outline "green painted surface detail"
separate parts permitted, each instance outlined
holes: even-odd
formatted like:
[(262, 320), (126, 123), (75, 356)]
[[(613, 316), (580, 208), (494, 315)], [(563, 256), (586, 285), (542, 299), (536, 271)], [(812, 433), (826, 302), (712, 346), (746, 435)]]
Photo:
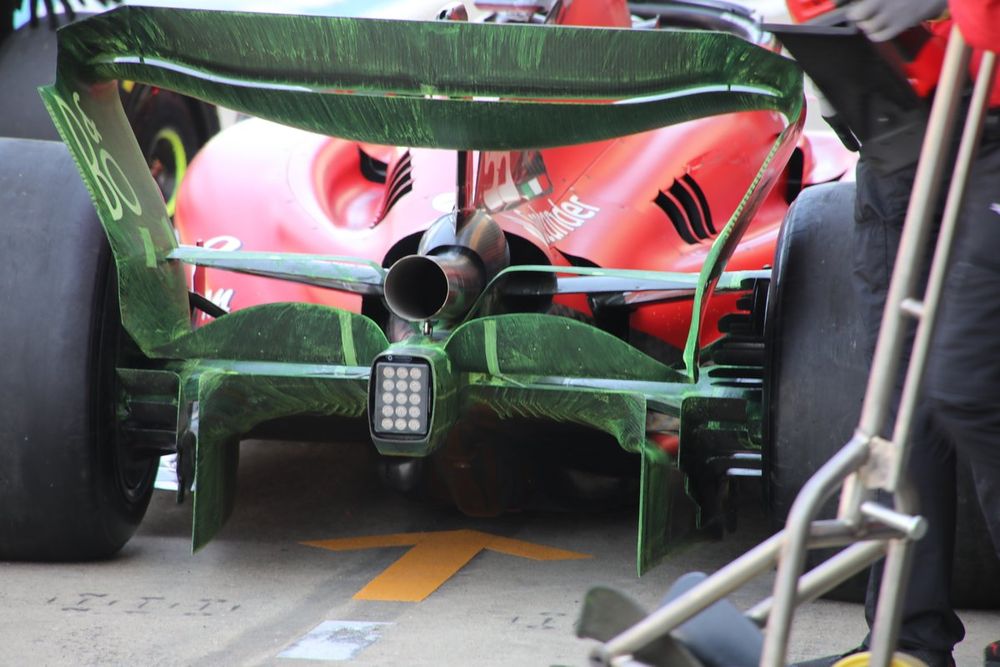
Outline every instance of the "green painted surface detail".
[(457, 328), (447, 340), (446, 350), (456, 368), (462, 372), (489, 373), (497, 376), (526, 374), (658, 381), (663, 382), (684, 382), (684, 376), (646, 355), (619, 338), (586, 324), (568, 318), (544, 314), (513, 314), (473, 319)]
[(491, 408), (502, 420), (517, 417), (538, 418), (585, 425), (613, 436), (626, 451), (641, 453), (645, 439), (645, 426), (646, 404), (643, 396), (629, 392), (585, 390), (515, 383), (509, 379), (498, 378), (467, 385), (460, 398), (460, 404), (464, 410), (471, 405), (481, 405)]
[(90, 193), (112, 249), (117, 269), (120, 308), (124, 327), (147, 356), (155, 356), (157, 348), (186, 334), (191, 330), (185, 274), (180, 264), (166, 261), (166, 254), (175, 244), (162, 197), (143, 158), (123, 111), (116, 83), (86, 85), (66, 73), (64, 61), (60, 66), (56, 84), (41, 90), (43, 100), (73, 158)]
[(699, 275), (699, 282), (694, 296), (691, 323), (683, 355), (686, 373), (692, 381), (697, 381), (700, 367), (700, 338), (701, 328), (711, 295), (736, 247), (757, 211), (777, 179), (792, 153), (805, 121), (800, 107), (784, 130), (779, 134), (747, 190), (737, 205), (727, 223), (713, 242)]
[(291, 253), (213, 250), (199, 247), (183, 246), (172, 250), (168, 257), (189, 264), (254, 275), (269, 277), (365, 294), (381, 294), (386, 270), (376, 262), (358, 258)]
[[(163, 348), (163, 353), (180, 358), (239, 359), (239, 363), (190, 362), (183, 367), (182, 376), (194, 380), (195, 387), (188, 399), (199, 401), (200, 426), (195, 449), (195, 476), (193, 548), (201, 548), (218, 532), (233, 507), (235, 492), (235, 471), (239, 437), (268, 419), (301, 415), (316, 415), (361, 418), (367, 409), (368, 365), (389, 345), (383, 333), (372, 320), (354, 313), (304, 303), (278, 303), (244, 309), (220, 318)], [(360, 366), (367, 372), (352, 377), (349, 368)], [(270, 363), (292, 359), (297, 363)]]
[[(728, 34), (691, 31), (642, 31), (447, 22), (431, 22), (269, 15), (123, 7), (69, 27), (60, 38), (60, 47), (82, 80), (128, 79), (160, 86), (304, 129), (382, 144), (447, 148), (508, 149), (562, 145), (606, 139), (718, 113), (766, 108), (797, 117), (801, 104), (801, 74), (792, 62)], [(470, 98), (503, 98), (497, 102)]]
[[(640, 575), (655, 565), (675, 542), (672, 527), (677, 493), (683, 493), (679, 470), (670, 457), (645, 438), (647, 403), (645, 391), (552, 385), (555, 376), (646, 382), (645, 389), (662, 403), (681, 402), (684, 396), (711, 393), (714, 389), (705, 382), (691, 383), (686, 376), (654, 360), (618, 338), (575, 320), (544, 314), (518, 314), (475, 319), (462, 325), (448, 338), (445, 347), (456, 370), (467, 375), (467, 384), (460, 393), (460, 414), (477, 405), (490, 408), (500, 419), (531, 418), (584, 425), (612, 436), (624, 450), (641, 455), (641, 483), (637, 554), (637, 569)], [(538, 384), (544, 375), (548, 384)]]
[(646, 441), (642, 447), (636, 568), (640, 576), (660, 562), (672, 547), (676, 547), (678, 539), (685, 537), (683, 533), (675, 535), (672, 531), (673, 523), (672, 516), (678, 503), (676, 495), (684, 493), (682, 479), (675, 462), (654, 444)]
[(369, 365), (374, 357), (388, 346), (387, 338), (373, 320), (359, 314), (308, 303), (276, 303), (262, 305), (236, 311), (195, 330), (190, 334), (160, 348), (161, 355), (182, 359), (235, 359), (251, 361), (293, 361), (299, 364), (314, 364)]
[(200, 425), (196, 444), (193, 536), (193, 549), (200, 549), (216, 534), (230, 514), (234, 500), (239, 436), (269, 419), (298, 415), (361, 418), (367, 406), (368, 375), (350, 380), (340, 377), (305, 377), (298, 374), (302, 370), (289, 367), (289, 375), (268, 374), (248, 368), (241, 372), (237, 369), (215, 369), (207, 367), (193, 370), (196, 381), (196, 394), (186, 398), (198, 400)]
[[(539, 418), (587, 426), (606, 433), (614, 438), (623, 449), (642, 455), (643, 474), (649, 466), (651, 475), (644, 476), (642, 494), (657, 499), (666, 496), (661, 486), (669, 479), (651, 462), (647, 463), (647, 458), (655, 456), (654, 448), (646, 446), (645, 433), (646, 401), (641, 395), (625, 392), (585, 390), (521, 384), (516, 377), (489, 377), (466, 386), (461, 393), (461, 407), (463, 411), (478, 406), (490, 408), (501, 420), (515, 418)], [(637, 569), (641, 575), (663, 555), (663, 551), (650, 551), (644, 547), (649, 535), (653, 535), (662, 530), (661, 517), (656, 515), (667, 509), (663, 504), (652, 508), (647, 502), (645, 514), (640, 510), (637, 556)]]
[(152, 140), (154, 145), (161, 141), (166, 141), (170, 149), (174, 165), (174, 187), (169, 198), (166, 202), (166, 208), (168, 215), (172, 217), (176, 210), (176, 201), (180, 186), (186, 174), (189, 159), (181, 136), (174, 128), (162, 128)]
[(671, 495), (676, 467), (666, 454), (645, 439), (646, 402), (643, 396), (633, 392), (560, 388), (519, 383), (515, 377), (479, 379), (466, 386), (461, 393), (461, 409), (465, 411), (476, 406), (488, 408), (497, 414), (500, 419), (523, 418), (536, 418), (583, 425), (606, 433), (614, 438), (622, 448), (641, 456), (641, 487), (638, 525), (637, 570), (640, 575), (652, 568), (672, 546), (668, 530), (673, 503)]
[[(57, 83), (41, 91), (52, 116), (73, 154), (96, 203), (118, 265), (124, 326), (148, 356), (163, 356), (159, 351), (190, 331), (183, 274), (176, 262), (163, 261), (175, 248), (162, 199), (132, 137), (113, 86), (98, 83), (118, 78), (152, 84), (306, 129), (377, 143), (446, 148), (505, 149), (569, 144), (620, 136), (707, 115), (764, 108), (783, 113), (795, 129), (802, 110), (802, 76), (793, 62), (730, 35), (695, 31), (645, 31), (287, 16), (131, 7), (121, 7), (60, 30)], [(760, 200), (761, 188), (751, 189), (714, 246), (713, 259), (703, 272), (705, 295), (723, 267), (742, 223)], [(146, 226), (154, 246), (156, 269), (148, 267), (149, 249), (136, 229)], [(788, 130), (776, 141), (776, 152), (793, 143)], [(696, 351), (687, 355), (689, 377), (696, 375)], [(762, 166), (762, 178), (771, 171), (771, 163)]]
[[(639, 567), (646, 568), (664, 551), (672, 464), (644, 439), (646, 398), (642, 393), (572, 387), (532, 387), (527, 374), (665, 382), (664, 403), (698, 383), (698, 331), (705, 306), (740, 236), (791, 150), (801, 126), (802, 77), (794, 63), (730, 35), (692, 31), (637, 31), (304, 17), (123, 7), (62, 29), (57, 81), (41, 93), (93, 197), (117, 264), (123, 325), (147, 357), (174, 360), (186, 401), (198, 400), (200, 415), (196, 453), (195, 548), (202, 546), (221, 526), (232, 507), (238, 436), (268, 419), (292, 415), (330, 415), (360, 419), (367, 406), (367, 379), (351, 369), (366, 365), (389, 344), (368, 318), (308, 304), (275, 304), (237, 312), (192, 331), (182, 263), (167, 258), (177, 249), (162, 199), (128, 127), (113, 79), (129, 79), (166, 88), (304, 129), (381, 144), (469, 149), (533, 148), (601, 140), (719, 113), (762, 109), (780, 112), (789, 120), (760, 172), (713, 246), (698, 283), (683, 376), (596, 329), (543, 316), (524, 315), (467, 321), (444, 345), (417, 340), (391, 347), (434, 359), (439, 406), (427, 447), (443, 438), (464, 405), (485, 400), (501, 415), (528, 414), (589, 425), (612, 435), (625, 449), (641, 454), (643, 463)], [(310, 363), (345, 368), (324, 375)], [(483, 373), (487, 379), (464, 385), (462, 377)], [(224, 364), (198, 360), (226, 359), (258, 362)], [(287, 362), (281, 372), (266, 362)]]

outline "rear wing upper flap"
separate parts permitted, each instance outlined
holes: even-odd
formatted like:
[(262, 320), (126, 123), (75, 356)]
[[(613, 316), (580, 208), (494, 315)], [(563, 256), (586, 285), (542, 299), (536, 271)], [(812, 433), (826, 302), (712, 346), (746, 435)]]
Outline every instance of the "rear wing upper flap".
[(459, 149), (518, 149), (597, 141), (717, 113), (756, 109), (779, 110), (791, 119), (801, 109), (801, 74), (793, 62), (730, 34), (679, 30), (645, 31), (431, 21), (404, 21), (189, 10), (125, 6), (67, 27), (60, 34), (60, 74), (84, 81), (127, 79), (149, 83), (304, 129), (373, 143)]
[[(792, 61), (729, 34), (698, 31), (645, 31), (453, 22), (426, 22), (260, 14), (124, 6), (60, 29), (57, 81), (40, 92), (91, 193), (116, 260), (123, 325), (147, 356), (161, 356), (191, 330), (186, 281), (181, 264), (168, 257), (177, 245), (166, 210), (122, 110), (114, 80), (125, 79), (169, 89), (247, 113), (308, 130), (376, 144), (486, 150), (512, 150), (597, 141), (721, 113), (755, 110), (780, 111), (789, 123), (731, 221), (729, 231), (738, 230), (737, 219), (746, 219), (798, 134), (803, 106), (801, 72)], [(705, 265), (700, 291), (710, 290), (739, 235), (721, 233), (718, 260)]]

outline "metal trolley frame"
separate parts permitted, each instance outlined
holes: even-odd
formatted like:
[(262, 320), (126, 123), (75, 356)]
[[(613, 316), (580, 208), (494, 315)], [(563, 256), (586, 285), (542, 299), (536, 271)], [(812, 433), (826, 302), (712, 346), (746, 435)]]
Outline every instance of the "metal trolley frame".
[[(785, 528), (724, 567), (703, 582), (596, 649), (591, 654), (592, 665), (620, 665), (632, 663), (631, 655), (777, 564), (773, 595), (746, 611), (746, 616), (765, 629), (761, 667), (784, 666), (793, 613), (797, 605), (811, 601), (885, 555), (886, 564), (871, 641), (870, 666), (888, 667), (898, 635), (902, 601), (910, 567), (913, 542), (926, 533), (926, 521), (915, 514), (916, 494), (903, 473), (908, 456), (908, 437), (956, 223), (970, 168), (979, 142), (996, 67), (995, 53), (983, 55), (963, 130), (924, 297), (916, 296), (927, 244), (953, 134), (971, 51), (956, 27), (952, 27), (940, 82), (929, 118), (858, 425), (853, 438), (806, 483), (793, 504)], [(890, 423), (894, 384), (906, 352), (909, 319), (918, 320), (895, 426)], [(808, 548), (843, 547), (841, 551), (807, 573), (803, 573)], [(840, 489), (839, 515), (833, 520), (815, 520), (824, 501)], [(893, 494), (895, 510), (871, 500), (878, 488)], [(892, 427), (891, 439), (882, 436)]]

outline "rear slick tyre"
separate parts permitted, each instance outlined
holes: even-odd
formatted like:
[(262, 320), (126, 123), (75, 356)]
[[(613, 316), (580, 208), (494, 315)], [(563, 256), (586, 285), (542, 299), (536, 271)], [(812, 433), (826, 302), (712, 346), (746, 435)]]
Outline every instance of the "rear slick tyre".
[[(802, 192), (787, 214), (777, 243), (766, 317), (767, 371), (765, 375), (765, 478), (775, 525), (781, 527), (799, 490), (812, 474), (849, 440), (857, 426), (871, 362), (865, 352), (867, 335), (862, 326), (851, 276), (855, 189), (854, 183), (837, 183), (811, 187)], [(1000, 608), (1000, 567), (979, 509), (966, 462), (959, 460), (955, 559), (953, 569), (952, 599), (957, 608)], [(865, 599), (866, 574), (862, 573), (833, 590), (827, 597), (851, 602)], [(835, 517), (837, 496), (826, 503), (819, 518)], [(816, 565), (831, 552), (810, 551), (809, 567)]]
[(86, 190), (65, 147), (58, 143), (0, 138), (0, 219), (5, 239), (0, 248), (0, 311), (0, 364), (4, 379), (0, 392), (0, 560), (76, 561), (107, 557), (118, 551), (130, 538), (143, 517), (151, 495), (156, 459), (136, 458), (117, 444), (115, 418), (116, 407), (115, 366), (126, 339), (120, 324), (113, 268), (109, 248)]
[[(781, 528), (801, 487), (850, 437), (857, 424), (868, 374), (869, 359), (861, 352), (865, 338), (850, 279), (851, 243), (855, 189), (853, 182), (815, 186), (802, 192), (787, 213), (777, 242), (765, 320), (766, 361), (765, 386), (765, 479), (775, 526)], [(863, 574), (850, 579), (832, 592), (830, 597), (855, 601), (864, 600), (867, 577)], [(836, 497), (826, 503), (819, 517), (830, 518), (836, 514)], [(808, 565), (812, 566), (832, 552), (810, 552)]]

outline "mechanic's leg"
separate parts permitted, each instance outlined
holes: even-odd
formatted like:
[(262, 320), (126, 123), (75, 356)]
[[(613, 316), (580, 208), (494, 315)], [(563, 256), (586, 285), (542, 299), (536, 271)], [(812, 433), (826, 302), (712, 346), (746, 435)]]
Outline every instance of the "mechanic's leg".
[(864, 352), (870, 358), (874, 352), (893, 267), (900, 241), (902, 228), (911, 192), (915, 168), (905, 169), (888, 176), (875, 172), (863, 159), (857, 164), (856, 181), (855, 223), (851, 240), (853, 253), (852, 282), (868, 337), (864, 342), (867, 348)]
[(995, 546), (1000, 555), (1000, 140), (995, 140), (982, 148), (972, 171), (942, 297), (941, 306), (925, 379), (925, 394), (933, 409), (935, 420), (967, 457), (971, 466), (978, 496)]
[[(929, 533), (915, 545), (911, 578), (903, 607), (899, 646), (912, 652), (927, 651), (931, 654), (918, 656), (932, 663), (945, 664), (953, 647), (964, 635), (964, 628), (951, 606), (949, 594), (953, 555), (955, 492), (954, 453), (928, 418), (926, 410), (921, 410), (911, 431), (915, 436), (912, 443), (908, 470), (913, 484), (919, 490), (921, 512), (929, 522)], [(863, 317), (871, 334), (868, 344), (869, 354), (873, 353), (912, 186), (913, 170), (905, 170), (889, 176), (875, 173), (862, 161), (857, 172), (858, 189), (855, 216), (853, 278)], [(866, 618), (871, 624), (882, 575), (882, 562), (872, 567), (866, 599)]]
[[(909, 471), (913, 483), (920, 491), (920, 507), (930, 511), (928, 534), (914, 546), (913, 562), (907, 596), (903, 604), (899, 645), (934, 667), (949, 665), (951, 649), (964, 635), (964, 628), (952, 609), (949, 598), (954, 536), (955, 481), (953, 452), (932, 426), (926, 410), (920, 410), (912, 432), (924, 435), (910, 454)], [(913, 182), (915, 167), (887, 175), (876, 173), (863, 159), (858, 163), (855, 220), (851, 239), (853, 252), (852, 281), (858, 301), (859, 313), (870, 336), (860, 342), (869, 358), (873, 355)], [(871, 626), (884, 567), (881, 561), (871, 568), (865, 608), (866, 618)], [(843, 656), (831, 656), (797, 664), (797, 667), (829, 667)], [(870, 640), (866, 637), (861, 646), (850, 653), (867, 649)], [(889, 498), (883, 495), (879, 500), (888, 504)], [(894, 401), (898, 404), (898, 390)]]
[[(923, 659), (930, 664), (946, 665), (953, 648), (964, 636), (964, 627), (952, 608), (950, 593), (954, 551), (956, 494), (955, 451), (930, 420), (928, 410), (920, 406), (911, 428), (910, 456), (907, 469), (910, 481), (918, 491), (918, 511), (928, 523), (928, 532), (912, 546), (912, 569), (904, 601), (898, 648)], [(883, 561), (873, 566), (869, 577), (865, 608), (867, 623), (872, 626), (883, 573)]]

